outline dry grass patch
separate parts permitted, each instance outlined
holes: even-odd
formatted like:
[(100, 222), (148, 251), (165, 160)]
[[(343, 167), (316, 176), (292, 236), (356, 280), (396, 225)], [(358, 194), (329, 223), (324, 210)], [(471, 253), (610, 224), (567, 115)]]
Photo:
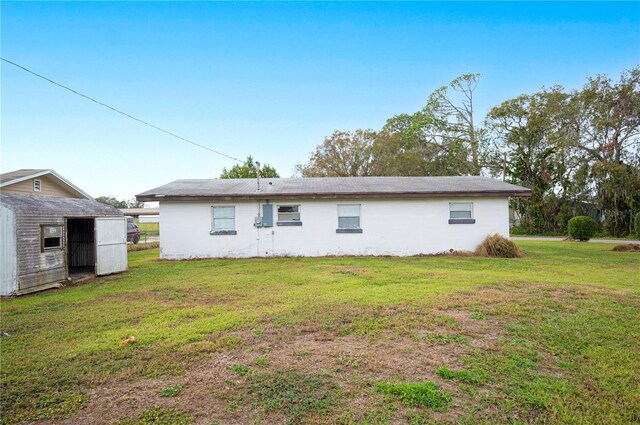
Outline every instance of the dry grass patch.
[(159, 248), (159, 242), (150, 242), (148, 243), (129, 244), (127, 248), (128, 252), (134, 252), (152, 249), (156, 249)]
[(640, 244), (635, 243), (631, 243), (629, 244), (624, 244), (615, 246), (612, 250), (612, 251), (619, 252), (640, 252)]
[(496, 234), (487, 236), (479, 246), (475, 249), (475, 254), (482, 257), (507, 258), (517, 258), (524, 257), (524, 254), (520, 248), (512, 241), (498, 234)]

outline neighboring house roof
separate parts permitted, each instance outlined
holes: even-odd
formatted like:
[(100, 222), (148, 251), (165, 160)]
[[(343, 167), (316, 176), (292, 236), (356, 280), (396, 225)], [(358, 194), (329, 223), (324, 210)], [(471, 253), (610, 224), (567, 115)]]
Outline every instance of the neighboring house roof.
[(178, 180), (137, 195), (137, 201), (180, 200), (280, 199), (300, 198), (313, 199), (348, 198), (405, 198), (481, 196), (531, 196), (530, 189), (489, 178), (474, 176), (459, 176), (454, 177), (336, 177), (314, 178), (261, 178), (259, 191), (256, 179), (218, 179)]
[(159, 215), (159, 208), (122, 208), (119, 210), (125, 214), (125, 215), (136, 216), (145, 215), (143, 216), (150, 215)]
[(87, 199), (93, 199), (91, 196), (51, 169), (22, 169), (14, 171), (0, 174), (0, 188), (4, 187), (27, 180), (40, 177), (47, 175), (52, 177), (68, 187), (70, 191), (75, 193)]
[(33, 215), (37, 216), (42, 215), (53, 215), (77, 217), (113, 216), (122, 217), (122, 212), (116, 208), (103, 204), (92, 199), (66, 198), (62, 197), (42, 196), (33, 196), (20, 194), (4, 193), (0, 193), (0, 205), (22, 215)]
[(50, 171), (46, 169), (22, 169), (9, 172), (0, 174), (0, 184), (4, 185), (4, 184), (9, 182), (14, 183), (24, 180), (23, 177), (27, 179), (36, 174), (42, 173), (48, 171)]

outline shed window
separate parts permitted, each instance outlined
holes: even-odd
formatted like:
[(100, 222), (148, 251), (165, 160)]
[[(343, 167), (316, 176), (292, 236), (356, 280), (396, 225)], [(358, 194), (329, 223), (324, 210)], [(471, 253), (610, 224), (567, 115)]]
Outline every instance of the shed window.
[(41, 180), (37, 179), (34, 179), (33, 182), (33, 190), (36, 192), (41, 192)]
[(235, 206), (213, 206), (212, 209), (212, 232), (229, 231), (235, 231)]
[(338, 229), (360, 229), (360, 204), (352, 204), (348, 205), (338, 205)]
[(278, 207), (277, 211), (278, 215), (278, 225), (284, 225), (287, 223), (294, 223), (297, 225), (301, 225), (300, 205), (282, 205)]
[(449, 206), (450, 211), (449, 224), (475, 224), (476, 221), (473, 217), (473, 203), (467, 202), (460, 202), (456, 203), (450, 203)]
[(42, 227), (42, 246), (43, 250), (51, 250), (58, 249), (62, 248), (62, 225), (46, 225)]

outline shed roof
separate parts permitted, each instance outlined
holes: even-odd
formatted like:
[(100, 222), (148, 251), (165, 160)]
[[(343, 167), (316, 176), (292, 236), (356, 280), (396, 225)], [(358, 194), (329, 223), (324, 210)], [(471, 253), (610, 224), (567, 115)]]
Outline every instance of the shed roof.
[(35, 196), (7, 193), (0, 193), (0, 205), (9, 209), (19, 214), (27, 216), (32, 215), (39, 215), (72, 217), (123, 216), (121, 211), (113, 207), (103, 204), (92, 199), (69, 198), (45, 196)]
[(476, 196), (531, 196), (531, 189), (489, 178), (474, 176), (457, 176), (453, 177), (335, 177), (313, 178), (264, 178), (260, 180), (260, 187), (258, 191), (256, 179), (216, 179), (178, 180), (136, 195), (137, 201), (180, 200), (202, 200), (308, 198), (312, 199), (333, 198), (445, 197)]

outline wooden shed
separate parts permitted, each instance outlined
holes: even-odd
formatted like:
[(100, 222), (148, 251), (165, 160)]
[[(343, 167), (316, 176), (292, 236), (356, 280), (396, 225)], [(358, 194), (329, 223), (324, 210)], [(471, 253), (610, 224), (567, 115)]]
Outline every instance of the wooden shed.
[(102, 204), (94, 200), (43, 195), (35, 196), (13, 193), (0, 193), (0, 259), (1, 269), (0, 296), (20, 295), (59, 286), (77, 274), (87, 274), (104, 275), (127, 270), (127, 240), (126, 219), (118, 209)]

